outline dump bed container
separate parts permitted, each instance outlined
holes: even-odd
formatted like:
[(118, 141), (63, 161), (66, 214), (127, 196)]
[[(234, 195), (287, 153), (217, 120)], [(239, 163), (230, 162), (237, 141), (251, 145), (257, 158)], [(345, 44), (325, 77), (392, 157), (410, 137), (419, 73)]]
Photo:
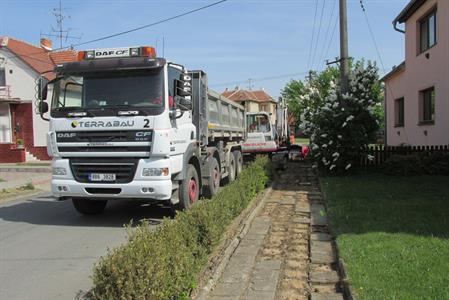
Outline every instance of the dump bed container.
[(191, 71), (192, 80), (193, 122), (197, 128), (197, 134), (202, 146), (208, 145), (209, 141), (228, 140), (240, 141), (245, 139), (246, 126), (245, 119), (245, 112), (244, 107), (208, 88), (207, 81), (207, 75), (202, 71)]

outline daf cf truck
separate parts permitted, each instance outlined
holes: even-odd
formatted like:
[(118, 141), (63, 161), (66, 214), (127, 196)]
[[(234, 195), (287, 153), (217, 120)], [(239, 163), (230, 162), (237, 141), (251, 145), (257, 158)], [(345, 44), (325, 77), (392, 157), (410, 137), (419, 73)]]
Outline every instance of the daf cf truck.
[(151, 47), (127, 47), (121, 48), (79, 51), (77, 61), (57, 65), (54, 71), (56, 77), (48, 83), (42, 76), (38, 85), (39, 111), (42, 117), (49, 121), (49, 131), (47, 136), (48, 152), (52, 159), (52, 193), (60, 199), (71, 199), (75, 208), (82, 214), (96, 214), (103, 211), (107, 201), (115, 199), (144, 200), (164, 202), (178, 209), (187, 209), (202, 196), (210, 197), (217, 193), (221, 182), (234, 180), (242, 170), (242, 142), (245, 138), (246, 132), (244, 108), (208, 88), (207, 75), (202, 70), (190, 71), (181, 65), (156, 56), (156, 50)]

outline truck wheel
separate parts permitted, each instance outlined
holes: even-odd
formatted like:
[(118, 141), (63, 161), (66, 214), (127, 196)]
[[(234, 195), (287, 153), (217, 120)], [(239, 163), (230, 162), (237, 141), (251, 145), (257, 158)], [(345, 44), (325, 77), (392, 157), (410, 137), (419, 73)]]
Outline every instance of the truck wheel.
[(187, 166), (187, 170), (185, 179), (181, 183), (179, 187), (179, 202), (175, 205), (175, 209), (180, 210), (185, 210), (189, 208), (197, 202), (199, 198), (199, 181), (197, 171), (193, 165), (189, 164)]
[(205, 197), (210, 198), (212, 198), (218, 191), (220, 186), (221, 176), (220, 168), (218, 162), (216, 158), (212, 158), (209, 169), (210, 171), (209, 177), (207, 179), (207, 184), (203, 187), (205, 188), (204, 193)]
[(237, 178), (240, 174), (242, 172), (243, 166), (243, 159), (241, 151), (237, 150), (233, 152), (234, 156), (235, 164), (236, 168), (236, 173), (235, 177)]
[(93, 200), (82, 198), (73, 198), (72, 201), (75, 208), (79, 213), (86, 215), (91, 215), (100, 214), (104, 209), (107, 203), (107, 200)]
[(228, 176), (228, 182), (232, 182), (235, 180), (236, 176), (236, 163), (235, 158), (233, 154), (234, 153), (232, 153), (229, 158)]

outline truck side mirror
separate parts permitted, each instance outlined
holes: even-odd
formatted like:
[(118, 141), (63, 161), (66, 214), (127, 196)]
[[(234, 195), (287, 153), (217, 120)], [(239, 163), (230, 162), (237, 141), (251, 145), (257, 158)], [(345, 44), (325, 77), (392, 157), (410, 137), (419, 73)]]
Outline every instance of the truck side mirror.
[[(49, 82), (44, 76), (40, 76), (37, 83), (37, 98), (42, 101), (47, 99), (48, 87), (48, 82)], [(48, 110), (48, 104), (47, 106), (47, 112)]]
[(38, 107), (39, 113), (42, 115), (49, 111), (49, 106), (47, 102), (41, 101), (40, 100)]
[(175, 96), (174, 100), (181, 111), (187, 111), (192, 109), (192, 101), (190, 97), (191, 96), (187, 97)]

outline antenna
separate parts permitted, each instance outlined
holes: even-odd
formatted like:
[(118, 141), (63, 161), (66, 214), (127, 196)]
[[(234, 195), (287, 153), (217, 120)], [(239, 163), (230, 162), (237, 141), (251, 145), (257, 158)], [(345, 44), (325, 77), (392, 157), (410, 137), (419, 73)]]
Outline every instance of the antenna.
[(250, 77), (248, 80), (248, 89), (251, 90), (252, 90), (253, 85), (252, 82), (253, 81)]
[(64, 41), (65, 42), (66, 42), (70, 39), (75, 39), (80, 40), (82, 36), (72, 36), (68, 34), (74, 29), (70, 28), (65, 29), (64, 26), (64, 22), (66, 19), (70, 19), (70, 16), (65, 14), (62, 5), (62, 0), (59, 0), (59, 6), (58, 8), (54, 8), (52, 12), (56, 19), (56, 29), (52, 26), (51, 32), (46, 34), (40, 34), (42, 38), (42, 36), (51, 37), (55, 37), (59, 39), (59, 48), (63, 48)]

